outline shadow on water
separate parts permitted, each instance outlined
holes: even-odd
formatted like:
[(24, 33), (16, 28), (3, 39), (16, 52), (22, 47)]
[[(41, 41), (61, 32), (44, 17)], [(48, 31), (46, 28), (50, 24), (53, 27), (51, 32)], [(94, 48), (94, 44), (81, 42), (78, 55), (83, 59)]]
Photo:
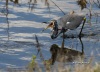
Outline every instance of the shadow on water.
[(63, 37), (62, 46), (60, 47), (56, 44), (51, 45), (50, 49), (51, 57), (48, 61), (49, 61), (52, 66), (56, 61), (61, 62), (74, 62), (74, 60), (80, 60), (80, 61), (84, 59), (84, 47), (83, 43), (81, 39), (81, 37), (79, 38), (81, 45), (81, 51), (76, 50), (64, 47), (65, 40)]

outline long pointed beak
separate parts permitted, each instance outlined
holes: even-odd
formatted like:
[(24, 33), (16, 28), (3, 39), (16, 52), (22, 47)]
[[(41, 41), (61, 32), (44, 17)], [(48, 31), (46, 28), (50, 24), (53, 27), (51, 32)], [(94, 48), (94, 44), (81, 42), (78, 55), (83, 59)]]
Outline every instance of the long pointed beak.
[(51, 22), (47, 27), (42, 30), (42, 32), (51, 27), (52, 28), (53, 28), (53, 24)]
[(50, 27), (47, 27), (45, 28), (40, 32), (42, 32), (49, 28)]

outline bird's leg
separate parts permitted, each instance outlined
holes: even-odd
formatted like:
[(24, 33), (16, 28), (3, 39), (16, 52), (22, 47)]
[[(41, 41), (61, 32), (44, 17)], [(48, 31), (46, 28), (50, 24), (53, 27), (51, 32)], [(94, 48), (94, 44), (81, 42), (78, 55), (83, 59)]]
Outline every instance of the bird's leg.
[(81, 58), (80, 56), (81, 60), (84, 60), (84, 46), (80, 36), (79, 39), (82, 47), (81, 51), (82, 53), (81, 54)]
[(64, 48), (65, 36), (65, 32), (68, 30), (64, 28), (62, 28), (62, 32), (63, 34), (62, 39), (63, 37), (62, 46), (61, 48)]
[(83, 28), (86, 21), (86, 18), (82, 19), (84, 20), (83, 23), (82, 27), (79, 34), (79, 39), (81, 37)]
[(62, 36), (63, 39), (61, 47), (61, 54), (63, 55), (64, 44), (65, 40), (64, 41), (65, 37), (64, 39), (65, 31), (66, 30), (63, 26), (61, 32), (62, 34), (63, 32), (63, 38)]
[(63, 32), (63, 36), (62, 47), (61, 47), (63, 50), (64, 46), (64, 41), (65, 37), (64, 39), (65, 32)]
[(63, 39), (66, 37), (65, 33), (67, 30), (67, 28), (66, 30), (63, 26), (61, 32), (63, 33), (63, 37), (62, 35)]
[(81, 37), (79, 37), (80, 42), (82, 47), (82, 54), (84, 54), (84, 47), (83, 43), (81, 39)]

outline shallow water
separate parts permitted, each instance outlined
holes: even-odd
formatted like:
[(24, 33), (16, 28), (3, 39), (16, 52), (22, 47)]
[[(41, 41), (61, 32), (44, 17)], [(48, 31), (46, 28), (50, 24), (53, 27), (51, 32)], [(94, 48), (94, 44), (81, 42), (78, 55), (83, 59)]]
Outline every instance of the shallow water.
[[(38, 50), (37, 50), (36, 46), (37, 44), (34, 37), (36, 34), (39, 40), (40, 46), (44, 59), (47, 60), (51, 58), (50, 48), (52, 46), (50, 45), (57, 44), (60, 48), (62, 43), (62, 38), (60, 35), (57, 39), (53, 40), (50, 37), (50, 30), (44, 31), (45, 32), (41, 33), (41, 30), (48, 25), (44, 24), (43, 24), (40, 22), (47, 21), (47, 22), (54, 18), (63, 16), (62, 12), (59, 11), (59, 9), (57, 9), (55, 5), (51, 4), (51, 15), (45, 6), (41, 4), (37, 5), (37, 6), (34, 12), (28, 12), (27, 10), (27, 6), (23, 4), (20, 8), (19, 6), (15, 7), (11, 6), (10, 11), (9, 19), (10, 25), (9, 32), (10, 30), (10, 39), (11, 40), (7, 41), (7, 25), (5, 16), (0, 17), (1, 18), (0, 21), (0, 69), (15, 68), (25, 68), (29, 63), (30, 62), (33, 55), (37, 55)], [(88, 63), (88, 59), (93, 58), (93, 64), (96, 62), (100, 62), (100, 15), (98, 16), (98, 20), (96, 23), (96, 17), (94, 16), (92, 16), (91, 24), (87, 22), (89, 22), (89, 18), (90, 17), (86, 16), (87, 20), (84, 27), (83, 32), (82, 42), (83, 43), (84, 51), (85, 58), (84, 63)], [(65, 33), (70, 37), (65, 39), (65, 46), (66, 48), (70, 48), (81, 52), (82, 46), (81, 42), (80, 41), (77, 36), (79, 34), (81, 27), (81, 25), (78, 29), (74, 30), (70, 30), (67, 32)], [(80, 11), (80, 9), (76, 4), (74, 1), (68, 0), (61, 0), (63, 1), (58, 0), (56, 1), (60, 8), (62, 9), (67, 13), (70, 11), (74, 10), (77, 11), (75, 12)], [(40, 64), (41, 68), (43, 66), (42, 61), (39, 55), (38, 54), (36, 61)], [(66, 63), (66, 65), (78, 63), (80, 64), (80, 62), (75, 61), (71, 61), (73, 62)], [(96, 8), (97, 9), (93, 11), (100, 12), (100, 10)], [(84, 10), (83, 12), (89, 12)], [(56, 64), (59, 62), (55, 62)], [(2, 2), (1, 3), (2, 5)], [(73, 37), (74, 36), (76, 37)]]

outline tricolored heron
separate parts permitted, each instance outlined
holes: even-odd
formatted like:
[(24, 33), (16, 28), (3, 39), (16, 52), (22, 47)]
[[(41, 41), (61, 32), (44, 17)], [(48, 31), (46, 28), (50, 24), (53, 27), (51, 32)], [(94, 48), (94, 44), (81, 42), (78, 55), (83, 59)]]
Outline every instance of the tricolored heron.
[(76, 13), (73, 11), (71, 12), (70, 13), (65, 15), (57, 20), (51, 20), (51, 22), (49, 24), (45, 29), (50, 28), (54, 29), (53, 30), (51, 37), (53, 39), (57, 38), (61, 33), (64, 33), (68, 30), (73, 30), (80, 26), (80, 25), (82, 22), (83, 20), (83, 24), (81, 29), (80, 32), (79, 36), (80, 36), (83, 28), (86, 20), (85, 15), (84, 15), (81, 13)]

